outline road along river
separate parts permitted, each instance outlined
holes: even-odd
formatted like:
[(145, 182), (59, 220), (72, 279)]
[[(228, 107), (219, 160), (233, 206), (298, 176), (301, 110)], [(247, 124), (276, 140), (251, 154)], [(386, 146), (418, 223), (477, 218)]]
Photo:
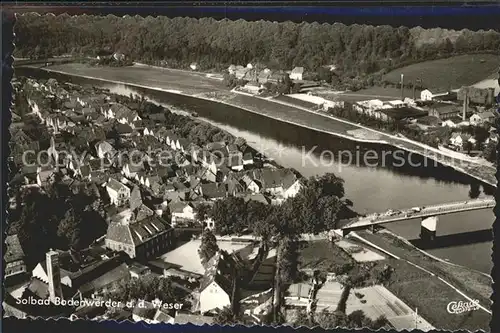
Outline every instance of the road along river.
[[(177, 94), (172, 83), (165, 86), (170, 92), (155, 90), (162, 83), (134, 69), (127, 75), (123, 74), (129, 68), (121, 68), (120, 72), (103, 70), (103, 75), (94, 74), (97, 78), (120, 81), (129, 80), (129, 85), (118, 84), (95, 79), (84, 78), (73, 75), (87, 75), (82, 72), (75, 73), (71, 76), (64, 74), (25, 68), (17, 68), (16, 74), (44, 78), (52, 77), (60, 81), (68, 81), (78, 84), (96, 86), (109, 89), (113, 92), (127, 95), (131, 93), (143, 95), (149, 99), (169, 107), (174, 111), (196, 112), (200, 118), (228, 131), (233, 135), (243, 137), (252, 145), (283, 166), (294, 168), (306, 177), (332, 172), (345, 179), (346, 196), (354, 202), (354, 209), (360, 213), (380, 212), (389, 209), (396, 209), (465, 200), (469, 199), (469, 192), (477, 192), (479, 185), (477, 181), (450, 168), (428, 162), (420, 167), (414, 167), (405, 163), (400, 166), (394, 163), (396, 153), (401, 153), (404, 160), (409, 158), (404, 153), (386, 145), (356, 142), (313, 130), (289, 124), (223, 104)], [(490, 274), (492, 265), (491, 258), (492, 241), (487, 240), (479, 243), (455, 245), (451, 247), (428, 250), (432, 255)], [(488, 209), (470, 212), (453, 214), (440, 217), (437, 233), (438, 236), (490, 229), (494, 220), (493, 212)], [(195, 79), (187, 82), (185, 76), (180, 74), (171, 76), (172, 82), (178, 82), (178, 90), (192, 94), (204, 94), (218, 89), (223, 90), (218, 80), (208, 80), (200, 75), (199, 87)], [(411, 240), (417, 238), (420, 231), (420, 222), (413, 220), (391, 224), (385, 227), (401, 236)], [(356, 156), (365, 156), (367, 151), (371, 151), (379, 157), (366, 164), (363, 158), (356, 160)], [(482, 185), (481, 197), (492, 193), (491, 187)], [(424, 162), (416, 156), (411, 156), (415, 163)], [(151, 89), (132, 85), (144, 86), (151, 85)]]

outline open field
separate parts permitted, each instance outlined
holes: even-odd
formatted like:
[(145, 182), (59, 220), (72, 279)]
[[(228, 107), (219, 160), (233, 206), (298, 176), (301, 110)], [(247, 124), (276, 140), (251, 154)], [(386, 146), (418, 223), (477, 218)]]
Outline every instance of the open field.
[(365, 231), (357, 232), (360, 236), (403, 259), (420, 266), (434, 273), (460, 290), (473, 299), (478, 299), (481, 305), (489, 309), (491, 305), (490, 297), (492, 290), (492, 283), (491, 278), (477, 271), (437, 260), (425, 255), (417, 249), (388, 233), (380, 232), (382, 233), (372, 234)]
[(91, 66), (91, 65), (79, 63), (70, 63), (50, 66), (46, 69), (64, 72), (74, 75), (108, 79), (109, 80), (125, 82), (133, 84), (138, 84), (155, 88), (170, 89), (174, 91), (179, 91), (192, 94), (204, 93), (222, 90), (227, 90), (224, 86), (221, 81), (208, 78), (203, 73), (193, 72), (171, 69), (161, 69), (137, 65), (124, 67)]
[(481, 309), (457, 314), (448, 312), (447, 309), (448, 304), (453, 301), (460, 302), (458, 301), (468, 302), (465, 298), (436, 277), (424, 272), (402, 260), (390, 259), (389, 263), (395, 270), (391, 275), (390, 280), (386, 284), (386, 288), (413, 309), (418, 309), (418, 313), (428, 320), (435, 327), (447, 330), (468, 330), (475, 331), (479, 329), (487, 330), (491, 319), (490, 315)]
[[(401, 99), (401, 89), (396, 88), (392, 87), (384, 87), (375, 86), (360, 90), (354, 92), (341, 94), (348, 96), (359, 96), (360, 100), (379, 99), (384, 101), (388, 100), (392, 100)], [(413, 98), (413, 90), (405, 86), (403, 93), (403, 98)], [(419, 99), (421, 90), (415, 88), (415, 97)]]
[(339, 247), (327, 240), (318, 240), (305, 243), (301, 249), (299, 255), (299, 269), (316, 269), (323, 272), (332, 272), (336, 266), (341, 266), (345, 264), (353, 263), (353, 259)]
[(488, 54), (474, 54), (472, 55), (464, 55), (443, 59), (423, 62), (396, 69), (390, 72), (384, 76), (384, 80), (394, 83), (399, 83), (401, 74), (404, 74), (404, 78), (405, 82), (413, 82), (417, 79), (421, 80), (424, 87), (437, 90), (457, 89), (463, 86), (472, 85), (489, 77), (500, 67), (500, 56)]

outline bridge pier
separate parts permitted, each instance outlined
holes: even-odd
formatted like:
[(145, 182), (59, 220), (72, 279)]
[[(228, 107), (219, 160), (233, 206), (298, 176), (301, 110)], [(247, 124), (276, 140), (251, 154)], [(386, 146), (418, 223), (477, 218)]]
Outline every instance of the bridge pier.
[(438, 218), (437, 216), (431, 216), (433, 217), (429, 217), (422, 220), (421, 225), (420, 237), (422, 241), (427, 242), (431, 242), (435, 240)]

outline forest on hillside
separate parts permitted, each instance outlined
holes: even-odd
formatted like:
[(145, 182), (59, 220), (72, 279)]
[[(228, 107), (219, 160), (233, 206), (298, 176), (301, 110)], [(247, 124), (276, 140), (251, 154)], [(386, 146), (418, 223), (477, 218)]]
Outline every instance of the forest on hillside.
[(197, 62), (201, 70), (220, 69), (232, 64), (259, 63), (272, 69), (290, 69), (296, 66), (303, 66), (309, 71), (316, 71), (323, 66), (334, 65), (346, 76), (355, 77), (388, 70), (404, 64), (459, 54), (478, 52), (500, 53), (500, 33), (492, 30), (474, 32), (466, 30), (450, 32), (432, 29), (432, 38), (421, 39), (427, 31), (419, 28), (381, 26), (305, 23), (256, 21), (256, 22), (221, 20), (207, 18), (129, 17), (79, 15), (81, 16), (24, 14), (18, 16), (15, 28), (15, 57), (42, 57), (67, 54), (94, 55), (103, 50), (119, 52), (136, 61), (173, 67), (186, 67), (193, 62)]

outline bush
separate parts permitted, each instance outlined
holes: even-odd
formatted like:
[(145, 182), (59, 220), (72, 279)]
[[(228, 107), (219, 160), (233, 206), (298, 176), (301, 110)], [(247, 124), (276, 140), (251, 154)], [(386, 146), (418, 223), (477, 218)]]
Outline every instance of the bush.
[(365, 295), (358, 292), (356, 292), (355, 295), (358, 299), (362, 299), (364, 296)]

